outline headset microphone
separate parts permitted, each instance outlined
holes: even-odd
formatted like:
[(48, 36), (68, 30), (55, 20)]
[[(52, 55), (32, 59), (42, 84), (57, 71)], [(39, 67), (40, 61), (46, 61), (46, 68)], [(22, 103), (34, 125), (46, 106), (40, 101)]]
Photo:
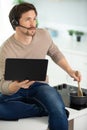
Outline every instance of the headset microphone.
[(31, 29), (29, 28), (28, 28), (22, 25), (17, 25), (26, 29)]
[(13, 19), (12, 22), (11, 22), (15, 30), (15, 27), (19, 26), (26, 29), (30, 29), (26, 27), (19, 24), (19, 22), (17, 20)]

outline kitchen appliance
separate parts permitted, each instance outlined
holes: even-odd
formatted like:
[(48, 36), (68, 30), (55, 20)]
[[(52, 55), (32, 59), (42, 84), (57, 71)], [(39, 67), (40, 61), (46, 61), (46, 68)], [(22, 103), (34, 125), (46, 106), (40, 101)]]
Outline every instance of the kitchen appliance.
[[(80, 104), (75, 104), (71, 102), (70, 95), (70, 93), (74, 93), (75, 91), (75, 94), (78, 90), (78, 87), (67, 84), (63, 83), (65, 84), (60, 84), (56, 86), (53, 87), (61, 94), (61, 95), (66, 107), (72, 108), (78, 110), (84, 109), (87, 108), (87, 99), (86, 100), (85, 103), (83, 103), (79, 105)], [(87, 89), (82, 88), (83, 93), (85, 93), (86, 98), (87, 98)]]

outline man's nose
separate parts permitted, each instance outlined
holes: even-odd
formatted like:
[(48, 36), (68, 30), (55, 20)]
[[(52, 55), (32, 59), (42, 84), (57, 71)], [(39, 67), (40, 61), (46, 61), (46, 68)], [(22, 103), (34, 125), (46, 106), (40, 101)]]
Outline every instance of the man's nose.
[(34, 26), (35, 23), (34, 20), (31, 20), (30, 22), (30, 26)]

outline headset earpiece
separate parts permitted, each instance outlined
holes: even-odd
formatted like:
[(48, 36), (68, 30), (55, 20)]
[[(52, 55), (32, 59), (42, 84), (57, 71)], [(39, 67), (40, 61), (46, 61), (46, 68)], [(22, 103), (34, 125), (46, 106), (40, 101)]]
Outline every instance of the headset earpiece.
[(10, 11), (9, 15), (9, 19), (12, 26), (15, 31), (15, 29), (18, 25), (19, 27), (19, 22), (17, 18), (17, 6), (19, 5), (15, 5), (11, 11)]
[(17, 26), (19, 25), (18, 21), (14, 19), (12, 21), (12, 25), (16, 27)]

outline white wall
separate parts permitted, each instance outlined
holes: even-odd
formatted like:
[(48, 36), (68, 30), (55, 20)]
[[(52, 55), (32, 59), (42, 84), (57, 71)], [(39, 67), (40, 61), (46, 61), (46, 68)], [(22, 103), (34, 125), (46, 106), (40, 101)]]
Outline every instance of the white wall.
[(0, 18), (1, 16), (0, 21), (0, 46), (3, 42), (4, 41), (13, 33), (13, 30), (10, 24), (8, 16), (9, 14), (9, 12), (12, 6), (13, 6), (12, 3), (13, 0), (0, 0)]
[[(56, 21), (56, 23), (63, 24), (75, 25), (80, 26), (87, 27), (87, 0), (60, 0), (58, 3), (58, 0), (43, 0), (45, 1), (39, 2), (41, 4), (37, 4), (38, 9), (41, 20), (43, 20), (45, 22), (49, 21), (54, 22)], [(50, 3), (48, 2), (50, 1)]]

